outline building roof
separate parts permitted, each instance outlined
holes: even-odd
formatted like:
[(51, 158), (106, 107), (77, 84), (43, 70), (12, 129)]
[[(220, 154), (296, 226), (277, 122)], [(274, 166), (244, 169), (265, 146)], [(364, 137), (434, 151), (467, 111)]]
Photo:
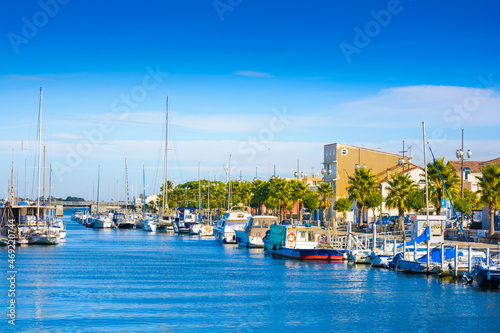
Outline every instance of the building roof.
[(481, 167), (492, 164), (499, 164), (500, 162), (500, 157), (498, 158), (497, 158), (487, 161), (481, 162), (479, 165), (479, 167)]
[[(482, 163), (486, 163), (483, 161), (465, 161), (464, 159), (463, 164), (464, 162), (464, 168), (469, 168), (472, 173), (481, 173), (480, 168)], [(456, 160), (458, 161), (448, 161), (448, 165), (449, 164), (458, 172), (462, 171), (461, 170), (461, 165), (462, 161), (460, 160)]]
[[(393, 178), (390, 176), (395, 173), (400, 174), (402, 173), (402, 168), (400, 165), (396, 165), (396, 166), (376, 174), (376, 176), (379, 180), (379, 183), (383, 183)], [(422, 168), (416, 165), (412, 164), (410, 164), (410, 168), (405, 168), (404, 172), (406, 174), (413, 171), (414, 170), (418, 169), (419, 170), (423, 170)], [(386, 176), (389, 171), (389, 177)]]
[[(342, 146), (369, 151), (378, 153), (383, 154), (389, 155), (397, 157), (402, 157), (402, 155), (398, 154), (391, 153), (376, 149), (372, 149), (363, 147), (356, 146), (348, 144), (340, 143), (332, 143), (330, 144), (326, 144), (323, 146), (327, 146), (335, 144)], [(412, 158), (409, 156), (405, 156), (405, 158)]]

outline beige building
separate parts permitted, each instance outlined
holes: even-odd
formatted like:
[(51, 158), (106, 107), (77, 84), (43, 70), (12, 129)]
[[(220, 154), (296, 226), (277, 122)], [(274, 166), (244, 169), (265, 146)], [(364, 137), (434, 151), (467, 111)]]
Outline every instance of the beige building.
[[(329, 183), (334, 188), (336, 195), (336, 199), (339, 197), (348, 197), (348, 177), (354, 174), (355, 168), (360, 167), (365, 167), (371, 170), (372, 174), (379, 175), (379, 179), (383, 179), (388, 172), (393, 174), (398, 168), (402, 173), (403, 169), (402, 161), (403, 156), (398, 154), (389, 153), (377, 150), (370, 149), (339, 143), (332, 143), (324, 146), (324, 159), (325, 181)], [(416, 167), (410, 163), (411, 158), (404, 155), (404, 168), (406, 169)]]
[[(477, 161), (465, 161), (464, 159), (463, 164), (464, 170), (463, 174), (464, 182), (464, 189), (468, 189), (476, 193), (479, 189), (478, 185), (479, 179), (482, 175), (480, 168), (489, 162)], [(458, 176), (461, 177), (461, 171), (462, 161), (458, 160), (459, 161), (449, 161), (448, 164), (452, 166), (456, 171)]]

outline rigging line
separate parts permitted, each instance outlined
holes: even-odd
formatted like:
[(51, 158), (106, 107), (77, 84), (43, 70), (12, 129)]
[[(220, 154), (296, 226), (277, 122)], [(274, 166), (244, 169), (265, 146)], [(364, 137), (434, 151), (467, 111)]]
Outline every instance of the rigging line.
[(429, 148), (433, 158), (435, 164), (439, 174), (444, 187), (449, 200), (453, 209), (454, 213), (457, 218), (457, 222), (459, 223), (460, 227), (461, 230), (463, 234), (468, 245), (470, 245), (468, 241), (467, 237), (463, 229), (462, 225), (458, 219), (458, 216), (454, 206), (451, 198), (449, 194), (443, 178), (436, 161), (435, 157), (431, 148), (429, 144)]
[(153, 184), (152, 189), (153, 193), (156, 193), (156, 186), (158, 185), (157, 180), (158, 182), (158, 177), (160, 165), (161, 160), (164, 155), (163, 146), (163, 138), (166, 138), (165, 137), (165, 128), (166, 128), (165, 124), (166, 120), (164, 116), (163, 118), (163, 122), (161, 138), (162, 138), (159, 142), (158, 155), (157, 163), (153, 179)]

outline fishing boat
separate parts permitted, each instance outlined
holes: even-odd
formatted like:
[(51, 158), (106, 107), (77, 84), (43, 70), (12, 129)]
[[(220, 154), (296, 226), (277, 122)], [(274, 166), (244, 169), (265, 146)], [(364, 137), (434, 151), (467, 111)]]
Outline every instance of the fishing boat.
[(304, 260), (325, 260), (327, 261), (342, 260), (346, 257), (346, 252), (332, 247), (330, 239), (323, 228), (319, 227), (280, 225), (271, 225), (269, 234), (264, 241), (264, 247), (265, 251), (270, 253), (275, 257), (280, 257)]
[(192, 207), (179, 207), (177, 210), (177, 216), (173, 222), (173, 229), (175, 233), (180, 234), (189, 234), (191, 226), (197, 223), (196, 218), (196, 208)]
[(266, 231), (270, 230), (271, 225), (280, 223), (279, 222), (278, 218), (274, 216), (262, 215), (258, 215), (247, 218), (248, 221), (244, 229), (245, 230), (235, 230), (238, 245), (241, 247), (252, 248), (264, 248), (264, 243), (263, 239), (266, 235)]
[(248, 212), (250, 208), (243, 206), (243, 204), (239, 204), (236, 206), (231, 207), (229, 211), (226, 212), (220, 220), (218, 225), (214, 229), (214, 235), (217, 242), (228, 244), (236, 244), (237, 242), (235, 230), (241, 230), (243, 231), (248, 221), (247, 219), (252, 215)]

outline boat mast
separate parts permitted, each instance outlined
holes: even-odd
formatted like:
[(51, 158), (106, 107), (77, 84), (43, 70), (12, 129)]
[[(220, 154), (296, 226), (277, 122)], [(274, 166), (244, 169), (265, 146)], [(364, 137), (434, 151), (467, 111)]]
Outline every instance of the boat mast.
[(145, 168), (143, 164), (143, 217), (145, 217), (146, 211), (146, 205), (145, 188), (146, 188), (145, 181)]
[(166, 132), (165, 139), (165, 150), (164, 171), (164, 176), (163, 199), (162, 207), (164, 211), (164, 212), (168, 212), (168, 180), (167, 158), (168, 154), (168, 122), (169, 102), (169, 98), (167, 95), (166, 104), (166, 125), (165, 134)]
[(97, 213), (99, 213), (99, 209), (100, 193), (100, 164), (98, 167), (98, 178), (97, 195)]
[(128, 193), (128, 182), (127, 165), (127, 158), (125, 158), (125, 202), (126, 206), (125, 208), (128, 213), (128, 202), (129, 198)]
[(41, 164), (42, 144), (41, 140), (42, 134), (42, 88), (40, 88), (40, 92), (39, 111), (39, 120), (38, 139), (39, 143), (38, 156), (38, 177), (37, 198), (37, 220), (41, 219), (40, 218), (40, 188), (41, 184), (40, 173)]
[(229, 160), (228, 178), (228, 210), (232, 209), (231, 208), (231, 204), (230, 204), (232, 200), (231, 195), (231, 155), (230, 153)]
[(199, 184), (199, 192), (198, 190), (199, 198), (199, 220), (201, 223), (201, 184), (200, 167), (200, 163), (199, 161), (198, 168)]
[(426, 209), (426, 213), (427, 225), (429, 225), (429, 207), (428, 186), (428, 176), (427, 159), (427, 155), (426, 150), (427, 146), (426, 142), (425, 122), (422, 122), (423, 128), (423, 142), (424, 156), (425, 176), (425, 191)]
[(52, 171), (51, 164), (49, 164), (49, 216), (52, 217), (52, 210), (51, 206), (52, 202), (51, 197), (52, 197), (51, 193), (52, 187)]

